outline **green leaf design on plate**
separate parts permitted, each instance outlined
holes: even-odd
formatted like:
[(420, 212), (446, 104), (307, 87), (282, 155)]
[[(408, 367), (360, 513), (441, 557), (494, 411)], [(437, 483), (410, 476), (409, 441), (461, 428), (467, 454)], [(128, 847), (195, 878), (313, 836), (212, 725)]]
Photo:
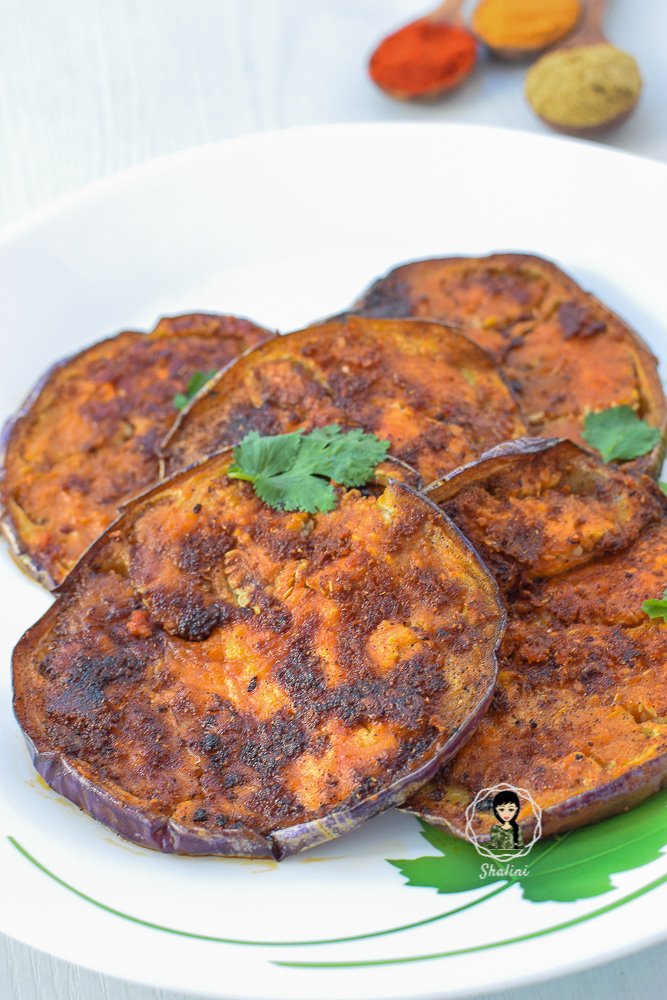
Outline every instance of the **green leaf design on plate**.
[[(553, 901), (568, 902), (599, 896), (613, 889), (612, 875), (637, 868), (657, 859), (667, 844), (667, 792), (662, 792), (631, 811), (581, 829), (539, 842), (526, 858), (517, 859), (514, 868), (527, 867), (528, 875), (509, 878), (500, 876), (480, 878), (482, 864), (488, 859), (480, 857), (471, 844), (434, 828), (420, 819), (422, 835), (440, 854), (409, 860), (389, 860), (406, 879), (409, 886), (429, 887), (446, 894), (481, 888), (496, 882), (517, 883), (526, 899), (533, 902)], [(497, 870), (505, 867), (500, 863), (494, 863)]]

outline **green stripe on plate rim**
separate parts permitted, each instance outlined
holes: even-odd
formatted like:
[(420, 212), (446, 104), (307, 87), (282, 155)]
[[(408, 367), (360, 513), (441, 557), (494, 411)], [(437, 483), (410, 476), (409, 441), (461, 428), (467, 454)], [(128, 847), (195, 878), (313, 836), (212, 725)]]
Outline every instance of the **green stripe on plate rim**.
[[(303, 947), (344, 943), (375, 938), (413, 929), (430, 924), (470, 909), (507, 890), (519, 880), (509, 879), (482, 896), (466, 903), (430, 917), (397, 927), (344, 937), (298, 941), (292, 940), (255, 940), (228, 938), (198, 933), (155, 923), (111, 907), (78, 889), (54, 873), (38, 860), (12, 836), (8, 836), (8, 841), (26, 860), (58, 885), (85, 901), (107, 913), (146, 928), (190, 939), (235, 946), (274, 947)], [(475, 945), (456, 950), (423, 955), (386, 959), (362, 960), (347, 962), (277, 962), (276, 964), (299, 968), (344, 968), (399, 964), (451, 957), (502, 947), (554, 933), (596, 918), (638, 898), (667, 881), (667, 874), (615, 901), (588, 913), (537, 931), (498, 941)], [(546, 845), (537, 865), (572, 835), (566, 834)], [(664, 793), (650, 800), (653, 806), (664, 803)], [(436, 836), (439, 831), (431, 830)]]
[(646, 885), (617, 900), (586, 914), (550, 926), (542, 929), (513, 937), (478, 945), (429, 954), (383, 959), (329, 962), (303, 962), (274, 960), (273, 964), (285, 967), (307, 969), (333, 969), (356, 968), (404, 964), (448, 958), (504, 947), (535, 939), (579, 925), (610, 912), (628, 903), (641, 897), (652, 890), (667, 882), (667, 873)]
[(203, 934), (166, 926), (131, 915), (100, 901), (78, 889), (54, 873), (38, 860), (12, 836), (7, 836), (8, 840), (17, 851), (36, 868), (53, 881), (86, 902), (112, 915), (147, 928), (174, 935), (202, 941), (239, 946), (268, 947), (302, 947), (343, 943), (383, 936), (419, 927), (465, 911), (506, 890), (512, 882), (506, 883), (477, 899), (431, 917), (402, 926), (353, 936), (323, 939), (301, 940), (254, 940), (229, 938)]

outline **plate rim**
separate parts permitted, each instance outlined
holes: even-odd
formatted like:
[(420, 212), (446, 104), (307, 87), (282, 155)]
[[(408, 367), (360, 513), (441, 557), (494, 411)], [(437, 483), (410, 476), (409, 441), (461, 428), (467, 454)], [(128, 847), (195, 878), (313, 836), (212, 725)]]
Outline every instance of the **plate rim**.
[(47, 201), (26, 213), (0, 227), (0, 247), (11, 240), (27, 235), (44, 223), (52, 222), (79, 204), (90, 202), (101, 196), (113, 194), (127, 183), (149, 174), (157, 168), (182, 166), (203, 156), (214, 156), (219, 152), (239, 146), (270, 145), (278, 141), (337, 133), (398, 132), (407, 131), (427, 133), (447, 132), (485, 136), (499, 136), (510, 142), (525, 142), (529, 145), (561, 146), (605, 159), (623, 160), (642, 168), (654, 168), (667, 175), (667, 163), (625, 150), (604, 146), (594, 140), (569, 136), (535, 133), (526, 129), (472, 123), (372, 121), (364, 122), (341, 122), (311, 125), (303, 125), (252, 132), (197, 144), (133, 164), (88, 182)]
[[(570, 976), (596, 969), (650, 949), (667, 940), (667, 923), (664, 928), (639, 941), (621, 943), (610, 952), (571, 960), (545, 976), (536, 970), (517, 974), (496, 984), (484, 986), (481, 992), (479, 986), (473, 983), (445, 992), (441, 989), (407, 996), (405, 992), (383, 994), (383, 1000), (464, 1000), (544, 983), (556, 982)], [(172, 985), (165, 981), (158, 983), (150, 976), (141, 974), (128, 979), (114, 972), (107, 972), (83, 961), (73, 961), (54, 950), (37, 947), (19, 935), (9, 934), (0, 929), (0, 934), (10, 941), (16, 941), (38, 953), (46, 954), (60, 961), (121, 982), (170, 991), (184, 992), (181, 987)], [(189, 987), (187, 992), (204, 1000), (248, 1000), (249, 994), (213, 991), (199, 987)], [(345, 989), (345, 1000), (367, 1000), (367, 993), (353, 993)], [(253, 994), (252, 1000), (276, 1000), (272, 994), (257, 992)], [(4, 837), (2, 849), (6, 849), (8, 837)]]

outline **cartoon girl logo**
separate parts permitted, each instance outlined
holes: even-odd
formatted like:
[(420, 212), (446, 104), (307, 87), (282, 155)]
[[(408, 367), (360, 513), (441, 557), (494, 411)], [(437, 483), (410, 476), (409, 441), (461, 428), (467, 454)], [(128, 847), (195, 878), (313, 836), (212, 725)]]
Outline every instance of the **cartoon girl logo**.
[[(509, 862), (527, 855), (541, 836), (541, 809), (526, 789), (503, 783), (495, 786), (481, 789), (466, 809), (466, 835), (480, 855), (502, 862)], [(526, 831), (531, 831), (531, 836), (526, 836)]]
[(517, 820), (521, 806), (518, 794), (512, 790), (508, 789), (499, 792), (494, 796), (492, 806), (494, 815), (499, 822), (490, 829), (490, 849), (494, 851), (508, 851), (521, 849), (523, 845), (522, 833)]

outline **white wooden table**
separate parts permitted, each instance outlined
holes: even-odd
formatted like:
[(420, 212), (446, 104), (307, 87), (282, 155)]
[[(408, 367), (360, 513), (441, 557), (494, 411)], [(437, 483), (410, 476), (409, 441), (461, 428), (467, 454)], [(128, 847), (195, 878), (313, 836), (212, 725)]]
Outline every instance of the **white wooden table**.
[[(382, 120), (469, 121), (544, 132), (525, 104), (522, 94), (523, 67), (489, 63), (452, 97), (439, 104), (420, 106), (394, 104), (374, 89), (365, 78), (364, 63), (376, 37), (420, 12), (417, 0), (61, 0), (0, 0), (0, 225), (21, 216), (53, 198), (130, 165), (203, 142), (260, 130), (315, 123)], [(608, 21), (609, 36), (638, 57), (647, 84), (636, 115), (605, 141), (618, 148), (667, 161), (667, 3), (663, 0), (611, 0)], [(177, 1000), (176, 995), (115, 981), (68, 965), (0, 937), (0, 999), (13, 1000)], [(539, 986), (497, 995), (504, 1000), (627, 1000), (665, 996), (667, 949), (658, 947), (599, 969)]]

